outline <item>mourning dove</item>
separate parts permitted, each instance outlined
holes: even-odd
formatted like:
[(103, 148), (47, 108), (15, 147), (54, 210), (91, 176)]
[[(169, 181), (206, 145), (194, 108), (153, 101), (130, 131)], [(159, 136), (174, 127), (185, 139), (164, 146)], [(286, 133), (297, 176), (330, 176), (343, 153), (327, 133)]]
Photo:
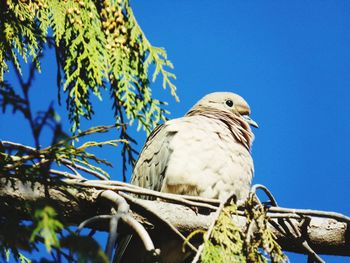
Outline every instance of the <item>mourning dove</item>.
[[(254, 170), (253, 162), (250, 153), (251, 145), (254, 137), (249, 125), (259, 127), (250, 117), (250, 108), (246, 101), (238, 95), (230, 92), (218, 92), (209, 94), (203, 98), (188, 111), (185, 116), (177, 119), (170, 120), (159, 126), (150, 134), (135, 166), (131, 180), (132, 184), (157, 191), (225, 200), (228, 196), (235, 194), (238, 200), (244, 200), (248, 195)], [(189, 262), (192, 253), (184, 253), (182, 249), (183, 241), (163, 232), (160, 236), (151, 236), (156, 245), (161, 251), (161, 262), (168, 263)], [(144, 246), (136, 235), (132, 240), (130, 236), (127, 240), (123, 240), (123, 251), (119, 254), (117, 262), (144, 262), (146, 257), (140, 248)]]
[(134, 169), (131, 182), (135, 185), (158, 191), (178, 194), (198, 196), (223, 200), (234, 192), (238, 200), (245, 199), (249, 192), (254, 169), (253, 162), (250, 152), (251, 146), (254, 136), (249, 126), (259, 127), (250, 117), (250, 107), (244, 99), (236, 94), (228, 92), (217, 92), (206, 95), (189, 110), (184, 117), (170, 120), (159, 126), (151, 133), (147, 140)]

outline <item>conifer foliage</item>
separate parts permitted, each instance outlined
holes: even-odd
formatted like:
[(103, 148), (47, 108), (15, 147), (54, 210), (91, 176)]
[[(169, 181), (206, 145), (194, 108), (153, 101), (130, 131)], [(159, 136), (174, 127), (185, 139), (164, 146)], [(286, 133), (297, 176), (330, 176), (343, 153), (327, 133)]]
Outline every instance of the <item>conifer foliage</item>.
[[(0, 141), (0, 175), (6, 178), (18, 177), (27, 182), (42, 179), (55, 183), (67, 176), (67, 169), (73, 171), (78, 176), (81, 171), (104, 180), (109, 179), (109, 174), (100, 167), (111, 164), (89, 152), (94, 147), (122, 144), (123, 172), (125, 181), (126, 162), (134, 162), (135, 150), (132, 145), (134, 141), (128, 131), (129, 124), (136, 122), (138, 130), (143, 129), (148, 133), (161, 121), (166, 119), (166, 103), (153, 97), (150, 84), (160, 77), (164, 89), (170, 89), (171, 94), (178, 100), (174, 83), (175, 75), (170, 71), (173, 67), (164, 49), (152, 45), (142, 31), (136, 20), (128, 0), (5, 0), (0, 2), (0, 107), (3, 113), (20, 113), (29, 121), (35, 147), (22, 145), (18, 142)], [(76, 236), (68, 226), (63, 226), (59, 220), (59, 211), (55, 211), (53, 207), (42, 204), (30, 208), (32, 216), (26, 224), (19, 215), (8, 212), (0, 214), (0, 259), (10, 260), (10, 253), (19, 262), (31, 262), (20, 251), (34, 251), (42, 243), (51, 254), (55, 252), (57, 261), (61, 257), (73, 262), (74, 253), (80, 261), (85, 257), (98, 262), (106, 262), (105, 254), (97, 243), (90, 237)], [(50, 70), (57, 71), (58, 100), (65, 99), (73, 136), (63, 131), (57, 114), (51, 104), (46, 111), (33, 113), (29, 94), (34, 78), (41, 70), (41, 62), (48, 52), (50, 48), (56, 56), (45, 59), (55, 59), (57, 67)], [(81, 118), (92, 119), (94, 112), (92, 100), (94, 96), (102, 100), (102, 90), (108, 90), (111, 97), (115, 125), (92, 127), (84, 131), (80, 129)], [(78, 139), (94, 134), (106, 132), (116, 127), (120, 132), (120, 137), (113, 140), (100, 142), (88, 141), (78, 146)], [(40, 136), (44, 127), (52, 128), (52, 143), (46, 147), (42, 145)], [(18, 83), (9, 82), (5, 75), (12, 70), (18, 78)], [(55, 88), (55, 83), (48, 83), (47, 88)], [(69, 255), (59, 248), (68, 248)], [(78, 243), (87, 245), (81, 248)], [(28, 66), (29, 74), (24, 70)], [(55, 171), (54, 165), (59, 168)]]
[[(142, 129), (148, 133), (161, 121), (166, 119), (165, 103), (152, 96), (150, 83), (161, 77), (163, 89), (168, 89), (177, 101), (176, 88), (173, 82), (176, 76), (170, 71), (173, 67), (164, 49), (152, 46), (138, 24), (127, 0), (2, 0), (0, 4), (0, 107), (4, 113), (9, 109), (23, 114), (30, 124), (34, 142), (34, 147), (4, 140), (0, 142), (0, 188), (10, 185), (16, 192), (15, 179), (33, 186), (39, 181), (47, 186), (66, 184), (71, 179), (78, 183), (87, 179), (79, 175), (83, 172), (103, 180), (111, 179), (109, 174), (100, 167), (112, 164), (88, 152), (94, 147), (122, 145), (123, 169), (125, 175), (126, 161), (133, 162), (135, 151), (129, 142), (135, 142), (128, 132), (128, 124), (137, 123), (137, 130)], [(60, 212), (49, 204), (25, 204), (28, 217), (24, 221), (22, 215), (17, 214), (1, 199), (0, 206), (0, 220), (0, 258), (9, 261), (12, 257), (18, 262), (32, 262), (22, 251), (31, 252), (45, 247), (55, 263), (63, 259), (69, 262), (109, 262), (107, 256), (93, 238), (94, 230), (91, 235), (80, 235), (60, 219)], [(253, 242), (245, 242), (245, 234), (232, 222), (232, 217), (236, 212), (236, 206), (225, 207), (210, 236), (204, 240), (204, 251), (200, 259), (205, 262), (267, 262), (267, 258), (259, 251), (260, 246), (268, 253), (272, 262), (285, 262), (286, 259), (271, 233), (267, 229), (266, 210), (254, 203), (246, 216), (248, 225), (254, 222), (261, 231), (249, 237)], [(56, 54), (58, 99), (64, 96), (73, 135), (63, 132), (57, 115), (52, 105), (46, 110), (36, 114), (32, 112), (28, 94), (33, 82), (35, 74), (41, 70), (41, 62), (49, 47), (54, 50)], [(102, 90), (108, 90), (113, 102), (114, 116), (116, 121), (114, 125), (93, 127), (81, 132), (80, 125), (81, 118), (91, 119), (94, 114), (92, 99), (93, 95), (102, 100)], [(78, 139), (105, 132), (115, 128), (119, 129), (120, 137), (113, 140), (100, 142), (90, 141), (78, 145)], [(48, 126), (53, 130), (52, 144), (44, 148), (40, 141), (41, 131)], [(6, 73), (11, 70), (15, 71), (18, 79), (18, 87), (6, 80)], [(29, 78), (24, 78), (23, 67), (29, 64)], [(72, 199), (78, 195), (74, 192)]]
[[(106, 0), (102, 1), (82, 0), (8, 0), (0, 2), (0, 81), (4, 81), (4, 75), (9, 69), (9, 64), (13, 63), (18, 71), (22, 71), (20, 58), (27, 62), (34, 62), (38, 71), (40, 71), (40, 59), (47, 45), (55, 47), (58, 70), (57, 75), (58, 85), (66, 95), (66, 101), (73, 132), (78, 130), (81, 116), (90, 120), (94, 112), (91, 102), (91, 95), (101, 98), (101, 89), (109, 89), (114, 102), (115, 116), (119, 122), (123, 114), (132, 122), (136, 120), (138, 124), (138, 129), (149, 131), (161, 120), (165, 118), (164, 102), (158, 100), (152, 97), (149, 83), (151, 79), (155, 81), (159, 74), (163, 79), (163, 88), (170, 88), (171, 92), (177, 99), (175, 85), (171, 82), (176, 76), (167, 70), (173, 67), (164, 49), (152, 46), (145, 36), (138, 24), (128, 2), (124, 0)], [(150, 72), (150, 64), (155, 64), (154, 73)]]

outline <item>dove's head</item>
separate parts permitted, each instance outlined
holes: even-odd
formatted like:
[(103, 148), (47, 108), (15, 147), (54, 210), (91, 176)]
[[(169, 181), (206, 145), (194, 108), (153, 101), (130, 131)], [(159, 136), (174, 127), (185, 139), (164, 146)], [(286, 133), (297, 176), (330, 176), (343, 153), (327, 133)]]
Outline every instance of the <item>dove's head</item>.
[(210, 111), (210, 110), (217, 111), (221, 111), (228, 112), (244, 120), (245, 122), (254, 127), (258, 127), (258, 125), (255, 121), (250, 118), (250, 112), (251, 114), (250, 108), (247, 102), (240, 96), (234, 93), (228, 92), (214, 92), (216, 93), (211, 93), (207, 95), (197, 102), (189, 112), (198, 110), (203, 111), (203, 110)]

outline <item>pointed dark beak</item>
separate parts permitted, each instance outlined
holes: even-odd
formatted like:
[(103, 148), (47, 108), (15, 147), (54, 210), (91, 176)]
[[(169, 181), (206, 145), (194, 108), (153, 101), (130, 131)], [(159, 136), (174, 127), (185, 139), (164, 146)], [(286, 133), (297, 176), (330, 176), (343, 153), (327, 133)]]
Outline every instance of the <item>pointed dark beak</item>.
[(252, 119), (251, 119), (249, 115), (241, 115), (250, 125), (256, 128), (259, 128), (258, 124)]

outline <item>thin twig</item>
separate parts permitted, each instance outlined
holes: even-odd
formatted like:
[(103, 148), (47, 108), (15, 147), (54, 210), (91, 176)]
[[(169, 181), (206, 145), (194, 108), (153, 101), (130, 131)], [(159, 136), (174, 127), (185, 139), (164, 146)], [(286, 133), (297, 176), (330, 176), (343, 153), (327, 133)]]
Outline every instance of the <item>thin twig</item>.
[[(283, 219), (289, 224), (293, 231), (290, 231), (288, 227), (284, 223), (280, 224), (284, 229), (284, 233), (287, 234), (287, 232), (294, 237), (295, 242), (302, 244), (301, 245), (305, 250), (309, 256), (309, 257), (313, 258), (316, 262), (320, 263), (324, 263), (323, 259), (313, 250), (305, 239), (300, 242), (301, 238), (302, 240), (302, 235), (300, 231), (299, 232), (299, 227), (296, 227), (294, 223), (292, 221), (290, 217), (284, 217)], [(273, 206), (269, 208), (269, 211), (274, 208), (278, 207), (277, 202), (273, 195), (272, 194), (266, 187), (262, 185), (258, 185), (257, 189), (262, 189), (269, 198), (272, 205)], [(294, 213), (292, 212), (293, 213), (289, 213), (289, 215)]]
[(293, 235), (296, 239), (300, 239), (302, 236), (302, 235), (299, 229), (300, 225), (298, 221), (298, 225), (297, 227), (294, 223), (293, 224), (289, 218), (284, 220), (289, 224), (293, 231), (294, 232), (291, 232), (295, 234)]
[(4, 145), (12, 146), (10, 147), (16, 148), (30, 152), (38, 152), (36, 151), (38, 150), (33, 147), (27, 146), (19, 143), (8, 141), (2, 141), (0, 142)]
[(279, 225), (276, 221), (272, 220), (269, 220), (269, 222), (275, 229), (279, 231), (282, 235), (287, 236), (287, 232), (283, 229), (285, 228), (282, 228), (280, 224)]
[(130, 202), (131, 202), (139, 207), (140, 207), (149, 213), (150, 213), (155, 217), (161, 221), (166, 225), (177, 235), (184, 241), (186, 242), (186, 246), (187, 245), (195, 252), (197, 252), (197, 250), (187, 239), (181, 232), (168, 221), (160, 216), (160, 215), (154, 212), (138, 202), (136, 198), (130, 196), (125, 194), (126, 193), (119, 193), (120, 195)]
[(67, 168), (74, 172), (74, 173), (77, 177), (83, 179), (87, 179), (81, 175), (78, 171), (71, 166), (69, 165), (65, 165)]
[(109, 225), (110, 225), (109, 232), (108, 240), (106, 246), (105, 252), (109, 259), (112, 260), (112, 256), (114, 247), (115, 247), (118, 234), (117, 232), (119, 220), (122, 218), (122, 215), (117, 212), (117, 214), (111, 217)]
[[(134, 229), (134, 230), (138, 235), (142, 241), (147, 251), (154, 251), (155, 249), (153, 242), (144, 227), (127, 213), (127, 214), (121, 216), (121, 219), (132, 228)], [(102, 191), (101, 195), (99, 195), (103, 198), (108, 200), (112, 202), (117, 210), (118, 210), (118, 204), (120, 211), (125, 211), (126, 209), (125, 205), (124, 203), (120, 201), (121, 196), (114, 192), (110, 190), (106, 190), (108, 191)], [(124, 207), (120, 207), (121, 205)]]
[(106, 254), (110, 260), (112, 259), (113, 247), (114, 249), (116, 243), (117, 237), (117, 231), (119, 219), (123, 218), (123, 216), (127, 215), (129, 212), (129, 205), (123, 197), (114, 192), (110, 190), (106, 190), (101, 193), (100, 196), (111, 201), (113, 201), (114, 207), (116, 211), (115, 215), (112, 216), (110, 222), (110, 227), (108, 241), (106, 247)]
[[(218, 207), (220, 206), (220, 200), (216, 199), (207, 198), (198, 196), (184, 195), (180, 195), (168, 193), (162, 193), (165, 194), (167, 196), (180, 196), (184, 199), (191, 201), (204, 203), (209, 204), (211, 204)], [(117, 181), (109, 181), (111, 180), (105, 181), (93, 180), (89, 180), (90, 182), (94, 182), (102, 184), (112, 185), (123, 186), (131, 187), (137, 189), (143, 189), (149, 191), (151, 194), (151, 192), (156, 193), (161, 193), (161, 192), (148, 189), (144, 188), (134, 185), (125, 182)]]
[(306, 240), (302, 242), (302, 246), (303, 246), (305, 250), (307, 250), (308, 253), (310, 257), (316, 260), (316, 262), (321, 263), (325, 263), (325, 261), (311, 248)]
[(73, 167), (77, 169), (85, 172), (95, 176), (96, 177), (102, 180), (107, 180), (109, 179), (102, 174), (98, 172), (88, 168), (75, 163), (67, 159), (63, 158), (59, 160), (65, 165), (68, 165)]
[[(278, 229), (285, 235), (288, 233), (293, 236), (293, 240), (297, 243), (301, 245), (306, 251), (308, 255), (320, 263), (324, 263), (324, 262), (321, 257), (317, 255), (314, 250), (310, 247), (308, 243), (305, 239), (300, 242), (300, 240), (302, 236), (299, 230), (299, 228), (295, 226), (290, 217), (282, 217), (281, 215), (279, 222), (279, 226), (275, 229)], [(275, 209), (275, 208), (279, 208), (276, 200), (272, 194), (268, 189), (268, 188), (260, 184), (255, 184), (252, 188), (251, 192), (255, 195), (260, 203), (261, 203), (258, 197), (257, 196), (256, 191), (259, 189), (263, 191), (267, 195), (270, 200), (270, 204), (273, 206), (268, 208), (269, 213)], [(288, 215), (292, 214), (296, 214), (295, 211), (288, 210)], [(277, 223), (271, 220), (269, 220), (271, 224), (275, 226), (276, 228)], [(293, 231), (291, 231), (285, 223), (285, 221), (289, 224)], [(280, 229), (283, 228), (282, 232)]]
[[(172, 194), (155, 191), (144, 188), (138, 187), (133, 186), (129, 184), (123, 183), (119, 186), (110, 186), (97, 182), (93, 182), (92, 184), (90, 180), (85, 182), (71, 182), (74, 184), (78, 184), (82, 186), (96, 187), (102, 189), (110, 189), (110, 190), (126, 192), (135, 194), (140, 195), (145, 195), (150, 196), (172, 202), (173, 203), (177, 203), (192, 207), (199, 207), (209, 209), (215, 211), (217, 210), (217, 207), (205, 203), (199, 202), (195, 202), (184, 199), (181, 195)], [(117, 182), (120, 183), (122, 182)]]
[(303, 218), (301, 216), (297, 214), (287, 213), (279, 213), (269, 212), (268, 211), (267, 216), (272, 219), (275, 218), (286, 218), (295, 219), (299, 219)]
[(220, 205), (220, 200), (218, 199), (214, 199), (201, 197), (197, 196), (183, 195), (182, 196), (183, 198), (190, 201), (205, 203), (214, 205), (215, 206), (218, 208)]
[[(0, 142), (4, 145), (8, 145), (12, 147), (24, 150), (34, 154), (32, 157), (32, 155), (22, 156), (18, 162), (22, 163), (29, 160), (40, 157), (41, 158), (42, 158), (38, 163), (34, 164), (35, 166), (39, 166), (45, 163), (52, 161), (52, 160), (45, 158), (45, 155), (41, 154), (41, 151), (29, 146), (9, 141), (2, 141)], [(108, 178), (102, 174), (98, 172), (83, 166), (75, 163), (67, 159), (61, 157), (60, 162), (63, 164), (68, 168), (72, 170), (72, 167), (85, 172), (94, 176), (102, 180), (108, 180)], [(12, 165), (8, 165), (7, 164), (6, 169), (10, 170), (15, 168), (18, 165), (14, 164)], [(44, 151), (47, 149), (43, 149)]]
[(245, 242), (246, 244), (250, 244), (251, 242), (251, 237), (252, 237), (254, 232), (254, 228), (256, 228), (256, 222), (255, 220), (251, 220), (253, 221), (249, 222), (248, 227), (246, 231)]
[(341, 222), (350, 223), (350, 217), (344, 215), (340, 213), (325, 211), (314, 210), (304, 209), (295, 209), (280, 207), (270, 207), (267, 211), (274, 213), (282, 213), (295, 214), (303, 216), (313, 216), (327, 218), (331, 218), (337, 220)]
[(263, 185), (259, 184), (256, 184), (252, 186), (251, 192), (256, 194), (257, 189), (258, 190), (261, 190), (267, 195), (270, 200), (271, 205), (274, 206), (278, 206), (277, 202), (275, 198), (269, 190), (268, 188)]
[(112, 216), (110, 215), (99, 215), (92, 217), (85, 220), (81, 223), (80, 223), (76, 232), (79, 233), (82, 229), (88, 225), (96, 222), (102, 220), (111, 219)]
[[(231, 199), (237, 197), (234, 195), (232, 195), (226, 199), (226, 201), (221, 203), (220, 206), (215, 213), (215, 218), (212, 222), (205, 235), (204, 239), (210, 240), (209, 239), (210, 237), (214, 228), (221, 213), (225, 207), (226, 204), (230, 202)], [(200, 257), (204, 248), (204, 244), (202, 244), (198, 249), (198, 250), (193, 260), (192, 259), (192, 263), (196, 263), (199, 262)]]
[(80, 180), (85, 178), (81, 177), (75, 175), (68, 172), (58, 171), (59, 170), (50, 169), (49, 172), (50, 174), (57, 175), (67, 178), (71, 179), (75, 179)]
[(149, 251), (155, 251), (155, 248), (153, 242), (148, 233), (145, 229), (141, 223), (140, 223), (130, 215), (127, 215), (122, 217), (122, 220), (126, 223), (133, 228), (133, 229), (138, 235), (141, 239), (142, 240), (146, 250)]
[[(307, 241), (305, 239), (300, 242), (301, 246), (305, 249), (308, 255), (313, 258), (316, 262), (321, 263), (325, 263), (325, 262), (310, 246)], [(294, 240), (300, 240), (302, 236), (299, 230), (299, 228), (295, 227), (295, 226), (291, 221), (290, 219), (287, 219), (287, 221), (292, 228), (294, 232), (290, 231), (289, 232), (294, 238)]]

